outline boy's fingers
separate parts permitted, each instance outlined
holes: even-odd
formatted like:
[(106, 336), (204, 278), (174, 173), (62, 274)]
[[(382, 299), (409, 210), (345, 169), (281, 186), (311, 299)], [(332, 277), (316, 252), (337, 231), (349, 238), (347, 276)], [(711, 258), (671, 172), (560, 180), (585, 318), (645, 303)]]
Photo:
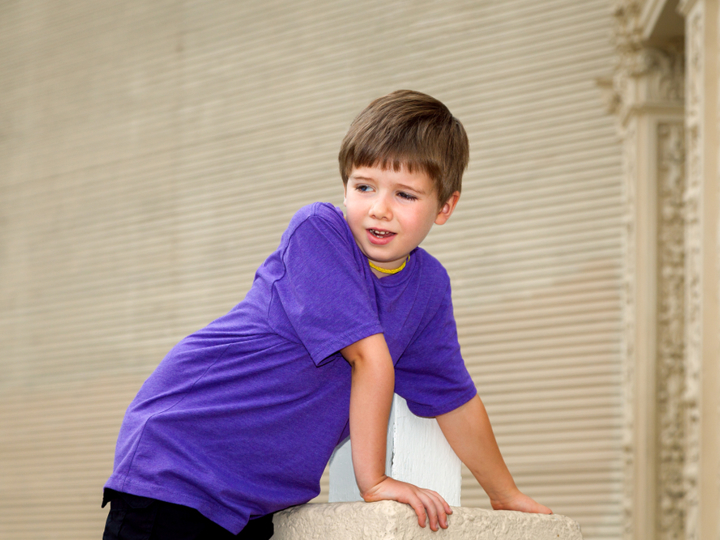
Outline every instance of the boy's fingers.
[(436, 505), (439, 523), (440, 527), (444, 528), (448, 528), (448, 521), (447, 516), (451, 511), (450, 507), (443, 497), (438, 493), (434, 491), (431, 491), (432, 497), (434, 498)]
[(425, 509), (428, 515), (430, 528), (433, 532), (438, 530), (438, 520), (437, 511), (433, 502), (429, 501), (425, 503)]
[(442, 508), (442, 509), (446, 515), (452, 514), (452, 511), (449, 505), (446, 501), (440, 494), (435, 491), (431, 490), (426, 490), (431, 494), (432, 494), (436, 501), (439, 501), (438, 505), (438, 509)]
[(436, 531), (438, 530), (438, 524), (443, 522), (445, 518), (442, 505), (438, 499), (441, 498), (436, 493), (428, 490), (423, 490), (420, 495), (429, 518), (431, 530)]
[(425, 508), (421, 500), (417, 497), (414, 497), (409, 503), (416, 513), (418, 517), (418, 523), (421, 527), (425, 528), (425, 523), (426, 513)]

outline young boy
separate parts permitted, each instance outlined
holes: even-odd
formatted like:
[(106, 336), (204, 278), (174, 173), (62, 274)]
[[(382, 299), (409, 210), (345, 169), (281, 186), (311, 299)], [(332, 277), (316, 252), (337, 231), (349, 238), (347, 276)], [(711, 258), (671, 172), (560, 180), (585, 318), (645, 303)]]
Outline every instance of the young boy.
[(319, 493), (319, 480), (335, 446), (351, 435), (356, 481), (365, 501), (394, 500), (412, 505), (421, 526), (446, 527), (450, 507), (437, 493), (384, 476), (386, 432), (393, 390), (405, 398), (414, 414), (436, 418), (450, 444), (490, 496), (493, 508), (546, 513), (551, 511), (519, 492), (501, 457), (485, 410), (461, 358), (452, 311), (449, 277), (438, 261), (418, 247), (433, 225), (446, 223), (456, 207), (469, 154), (466, 131), (442, 103), (420, 92), (398, 91), (374, 101), (356, 118), (342, 144), (339, 159), (345, 190), (346, 216), (330, 205), (317, 203), (296, 213), (276, 250), (257, 271), (251, 290), (232, 311), (178, 343), (145, 383), (127, 411), (119, 436), (113, 473), (105, 487), (104, 503), (112, 501), (104, 538), (270, 538), (273, 512), (309, 501)]

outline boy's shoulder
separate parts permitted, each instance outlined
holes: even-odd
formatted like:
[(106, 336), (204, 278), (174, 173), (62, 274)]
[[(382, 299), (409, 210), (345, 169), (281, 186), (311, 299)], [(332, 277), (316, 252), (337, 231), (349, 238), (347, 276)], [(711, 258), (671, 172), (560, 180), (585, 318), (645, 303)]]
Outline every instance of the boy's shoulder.
[(431, 254), (419, 246), (411, 253), (411, 257), (417, 257), (423, 269), (425, 275), (439, 288), (444, 289), (450, 287), (450, 278), (448, 272), (440, 261)]
[(318, 257), (322, 257), (321, 252), (329, 249), (333, 252), (337, 249), (345, 250), (357, 258), (357, 247), (341, 210), (329, 203), (319, 202), (302, 207), (294, 214), (282, 236), (279, 250), (284, 253), (291, 245), (298, 246), (304, 246), (308, 253), (312, 252)]
[(316, 202), (303, 207), (296, 212), (291, 219), (287, 229), (289, 233), (293, 232), (301, 225), (309, 220), (322, 224), (326, 224), (334, 228), (346, 229), (345, 220), (342, 211), (338, 208), (329, 203), (323, 202)]

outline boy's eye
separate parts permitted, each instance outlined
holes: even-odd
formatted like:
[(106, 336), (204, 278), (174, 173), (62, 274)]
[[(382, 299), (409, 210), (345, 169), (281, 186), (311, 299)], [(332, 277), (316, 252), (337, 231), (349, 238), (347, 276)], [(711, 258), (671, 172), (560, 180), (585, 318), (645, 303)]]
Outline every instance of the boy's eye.
[(417, 197), (413, 195), (403, 192), (398, 192), (398, 196), (406, 200), (412, 201), (417, 200)]
[(364, 185), (358, 185), (354, 188), (358, 191), (361, 192), (366, 192), (371, 190), (370, 186)]

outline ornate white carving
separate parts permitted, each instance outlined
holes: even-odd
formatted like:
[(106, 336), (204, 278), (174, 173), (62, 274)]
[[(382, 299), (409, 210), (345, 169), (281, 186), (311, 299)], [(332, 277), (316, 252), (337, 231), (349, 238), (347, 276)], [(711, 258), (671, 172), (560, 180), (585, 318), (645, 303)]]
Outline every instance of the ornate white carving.
[(657, 521), (656, 528), (658, 538), (664, 540), (679, 540), (684, 538), (685, 520), (685, 490), (683, 474), (685, 456), (684, 383), (685, 298), (684, 213), (685, 169), (684, 127), (681, 122), (658, 124), (658, 238), (657, 365), (657, 396), (658, 494), (656, 511)]
[(684, 48), (682, 42), (668, 42), (664, 48), (647, 47), (643, 42), (640, 21), (641, 5), (637, 0), (617, 0), (614, 5), (613, 14), (615, 22), (613, 29), (613, 42), (616, 52), (616, 62), (612, 78), (600, 81), (600, 85), (604, 90), (604, 100), (609, 112), (617, 114), (621, 124), (624, 124), (628, 116), (634, 108), (651, 105), (662, 106), (682, 106), (684, 98)]
[(685, 394), (686, 450), (684, 473), (684, 482), (686, 505), (686, 523), (685, 532), (687, 540), (696, 540), (698, 536), (700, 444), (700, 381), (702, 361), (702, 228), (701, 220), (703, 177), (702, 147), (703, 95), (702, 89), (703, 73), (704, 14), (702, 2), (698, 2), (687, 15), (686, 23), (688, 55), (686, 115), (687, 185), (685, 196), (686, 317), (685, 322)]

